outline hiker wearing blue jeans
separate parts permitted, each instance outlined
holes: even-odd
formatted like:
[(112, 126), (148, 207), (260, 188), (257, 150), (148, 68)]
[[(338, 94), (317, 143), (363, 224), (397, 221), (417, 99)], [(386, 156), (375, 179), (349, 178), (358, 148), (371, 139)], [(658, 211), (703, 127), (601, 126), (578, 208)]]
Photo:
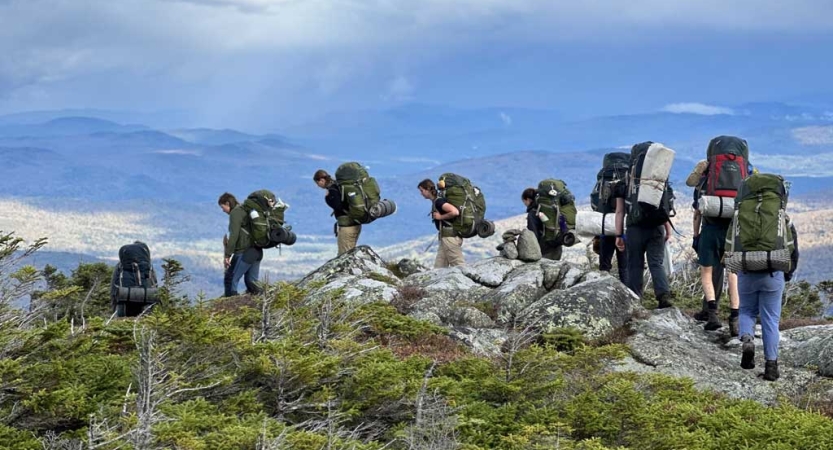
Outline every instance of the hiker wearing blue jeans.
[(217, 201), (223, 212), (229, 215), (228, 239), (224, 239), (224, 297), (238, 295), (237, 286), (241, 278), (244, 278), (248, 294), (257, 294), (261, 292), (258, 282), (260, 262), (263, 256), (262, 249), (253, 246), (249, 233), (246, 228), (249, 218), (243, 207), (231, 193), (223, 193)]
[(783, 293), (785, 288), (785, 283), (791, 280), (793, 273), (797, 267), (799, 255), (797, 234), (794, 226), (790, 224), (793, 240), (791, 271), (787, 273), (779, 271), (773, 272), (738, 273), (738, 289), (740, 301), (739, 310), (739, 333), (743, 342), (742, 349), (741, 367), (745, 369), (751, 369), (755, 367), (754, 356), (755, 351), (754, 338), (754, 328), (758, 315), (760, 315), (765, 359), (765, 371), (762, 378), (769, 381), (776, 381), (780, 376), (777, 363), (780, 337), (779, 327)]
[(241, 278), (243, 278), (247, 293), (255, 294), (261, 292), (258, 284), (259, 277), (260, 259), (262, 259), (262, 250), (253, 247), (246, 251), (234, 253), (229, 262), (229, 266), (224, 274), (224, 296), (231, 296), (238, 295), (237, 287)]

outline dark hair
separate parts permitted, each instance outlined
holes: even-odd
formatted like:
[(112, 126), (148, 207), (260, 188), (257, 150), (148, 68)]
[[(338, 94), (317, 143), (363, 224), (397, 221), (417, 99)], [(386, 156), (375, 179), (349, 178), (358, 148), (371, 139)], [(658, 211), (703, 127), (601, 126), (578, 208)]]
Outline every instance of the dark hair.
[(227, 203), (230, 207), (232, 209), (239, 205), (239, 203), (234, 195), (230, 193), (226, 192), (219, 197), (218, 202), (219, 206)]
[(313, 180), (317, 183), (318, 181), (322, 179), (326, 180), (326, 186), (328, 187), (334, 183), (334, 181), (330, 175), (325, 170), (321, 169), (319, 169), (314, 173)]
[(536, 200), (536, 196), (537, 192), (536, 189), (529, 187), (531, 188), (526, 188), (522, 193), (521, 199), (524, 200), (530, 200), (534, 202)]
[(431, 192), (432, 196), (437, 199), (438, 194), (436, 186), (432, 180), (430, 179), (423, 179), (418, 185), (418, 187)]

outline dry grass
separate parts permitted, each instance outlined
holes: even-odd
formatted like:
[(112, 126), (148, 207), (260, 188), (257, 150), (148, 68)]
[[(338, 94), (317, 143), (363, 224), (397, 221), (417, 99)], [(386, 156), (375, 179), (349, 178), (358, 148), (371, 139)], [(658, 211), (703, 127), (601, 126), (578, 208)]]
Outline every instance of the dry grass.
[(398, 358), (405, 359), (415, 356), (427, 357), (441, 364), (461, 359), (465, 357), (469, 356), (467, 349), (461, 344), (454, 340), (449, 336), (433, 334), (419, 337), (415, 339), (407, 340), (399, 338), (394, 338), (388, 339), (382, 344), (387, 348), (391, 350)]
[(782, 331), (800, 327), (818, 325), (828, 325), (833, 324), (833, 320), (828, 318), (789, 318), (780, 320), (778, 329)]
[(402, 286), (398, 288), (397, 295), (391, 300), (390, 304), (401, 314), (407, 315), (413, 310), (413, 306), (420, 300), (425, 297), (426, 293), (422, 288), (415, 286)]

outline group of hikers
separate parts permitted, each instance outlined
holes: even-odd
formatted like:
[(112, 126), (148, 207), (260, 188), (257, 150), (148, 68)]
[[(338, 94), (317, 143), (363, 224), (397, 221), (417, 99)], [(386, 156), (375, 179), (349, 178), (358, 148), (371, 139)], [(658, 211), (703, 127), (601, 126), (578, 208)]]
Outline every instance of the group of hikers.
[[(779, 376), (777, 363), (781, 301), (783, 292), (798, 263), (797, 233), (786, 212), (790, 184), (778, 175), (760, 173), (750, 164), (748, 142), (733, 136), (718, 136), (710, 141), (705, 159), (697, 163), (685, 183), (693, 189), (693, 247), (696, 251), (703, 294), (702, 310), (694, 315), (709, 332), (723, 327), (717, 311), (727, 271), (729, 307), (729, 334), (742, 340), (742, 368), (754, 368), (754, 327), (760, 314), (765, 361), (764, 379), (776, 380)], [(618, 279), (638, 297), (643, 297), (645, 260), (659, 309), (672, 307), (667, 243), (675, 229), (673, 224), (675, 196), (669, 178), (675, 152), (663, 145), (649, 141), (633, 145), (630, 151), (605, 154), (590, 199), (592, 211), (577, 211), (574, 196), (561, 179), (546, 179), (520, 193), (527, 212), (526, 227), (543, 258), (561, 260), (563, 248), (579, 242), (575, 235), (592, 236), (600, 271), (611, 272), (615, 254)], [(263, 249), (293, 244), (297, 238), (283, 219), (288, 205), (269, 190), (256, 190), (241, 203), (230, 193), (221, 194), (217, 204), (229, 217), (228, 235), (224, 237), (224, 296), (235, 296), (242, 277), (248, 294), (261, 293), (258, 281)], [(466, 177), (446, 172), (435, 182), (427, 178), (416, 185), (421, 196), (431, 202), (431, 216), (439, 242), (434, 268), (465, 265), (462, 247), (465, 238), (492, 236), (495, 224), (485, 218), (486, 202), (482, 191)], [(340, 165), (333, 176), (321, 168), (312, 175), (316, 186), (326, 191), (325, 203), (331, 208), (339, 255), (356, 247), (363, 226), (397, 211), (395, 202), (382, 198), (379, 185), (360, 163), (352, 162)], [(125, 271), (134, 276), (147, 301), (149, 281), (142, 281), (140, 267), (122, 261), (117, 268), (120, 288), (114, 290), (114, 305), (125, 304), (124, 295), (130, 296), (132, 282), (123, 283)], [(500, 254), (509, 257), (508, 245), (516, 236), (505, 236)], [(129, 254), (143, 254), (137, 241)], [(152, 276), (152, 266), (144, 270)]]

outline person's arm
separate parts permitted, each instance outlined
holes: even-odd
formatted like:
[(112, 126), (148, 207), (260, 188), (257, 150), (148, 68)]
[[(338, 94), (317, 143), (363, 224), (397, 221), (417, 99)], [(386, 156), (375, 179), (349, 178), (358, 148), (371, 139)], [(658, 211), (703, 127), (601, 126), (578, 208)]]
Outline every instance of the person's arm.
[(665, 234), (664, 239), (666, 243), (671, 238), (671, 234), (672, 230), (670, 221), (668, 221), (664, 223)]
[(791, 222), (790, 228), (793, 238), (793, 249), (791, 255), (791, 267), (790, 271), (784, 274), (785, 281), (790, 281), (797, 267), (799, 259), (799, 247), (797, 233), (795, 227)]
[(343, 205), (340, 192), (337, 188), (328, 188), (327, 193), (325, 197), (325, 201), (327, 205), (331, 207), (336, 215), (341, 215), (343, 212)]
[(442, 206), (442, 213), (438, 211), (433, 213), (433, 218), (436, 220), (446, 221), (452, 219), (460, 215), (458, 208), (448, 202), (444, 202)]
[(228, 244), (225, 250), (225, 255), (226, 259), (230, 259), (233, 253), (236, 248), (242, 232), (243, 221), (245, 216), (245, 211), (241, 208), (234, 208), (229, 215), (229, 233)]
[(625, 199), (620, 197), (616, 199), (615, 225), (616, 233), (616, 239), (615, 244), (617, 248), (621, 251), (625, 251), (624, 232)]
[(699, 210), (695, 210), (693, 214), (693, 221), (692, 225), (693, 235), (695, 238), (699, 238), (700, 233), (702, 218), (701, 214)]

